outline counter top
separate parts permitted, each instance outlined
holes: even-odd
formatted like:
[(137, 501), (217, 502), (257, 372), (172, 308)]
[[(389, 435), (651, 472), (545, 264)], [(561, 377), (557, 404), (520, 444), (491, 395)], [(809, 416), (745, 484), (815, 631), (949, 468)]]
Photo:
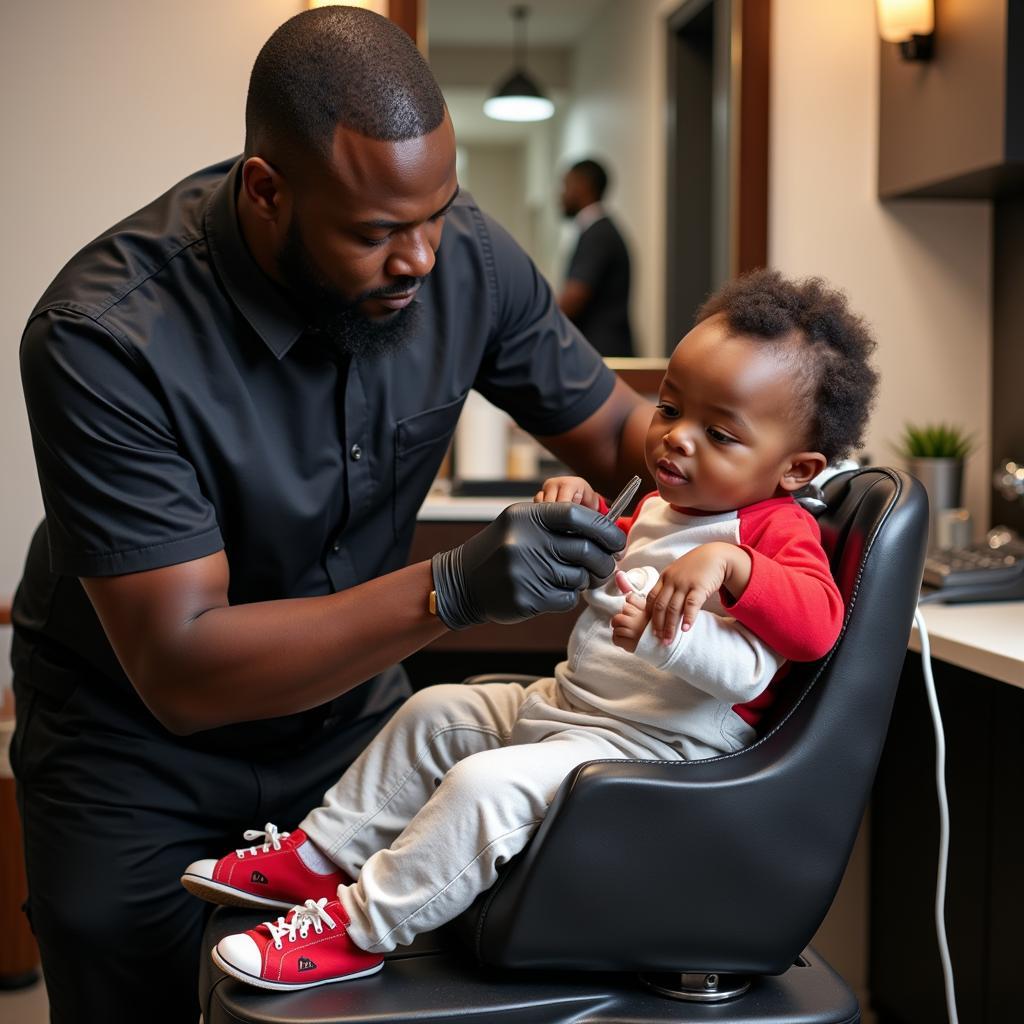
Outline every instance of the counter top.
[[(1008, 601), (1002, 602), (967, 604), (930, 604), (922, 608), (934, 658), (1019, 687), (1024, 688), (1024, 601)], [(920, 651), (919, 635), (915, 626), (909, 645), (911, 650)]]

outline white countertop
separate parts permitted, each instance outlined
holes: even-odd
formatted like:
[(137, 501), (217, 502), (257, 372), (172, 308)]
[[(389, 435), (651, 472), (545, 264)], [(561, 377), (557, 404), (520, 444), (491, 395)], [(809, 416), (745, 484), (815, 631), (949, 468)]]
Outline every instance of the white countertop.
[[(922, 608), (934, 658), (1019, 687), (1024, 688), (1024, 601), (966, 604), (929, 604)], [(915, 626), (911, 636), (910, 650), (920, 651), (919, 635)]]

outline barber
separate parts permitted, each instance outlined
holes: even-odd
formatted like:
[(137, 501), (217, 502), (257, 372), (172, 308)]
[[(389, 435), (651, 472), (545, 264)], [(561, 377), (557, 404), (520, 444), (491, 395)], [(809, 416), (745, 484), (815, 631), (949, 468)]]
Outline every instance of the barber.
[(623, 534), (588, 509), (564, 504), (514, 506), (462, 547), (405, 567), (417, 511), (438, 470), (469, 388), (476, 388), (578, 472), (612, 492), (639, 467), (649, 406), (615, 377), (558, 311), (550, 290), (521, 249), (457, 187), (453, 129), (435, 80), (411, 41), (389, 21), (355, 8), (327, 7), (298, 15), (279, 28), (257, 57), (249, 85), (244, 157), (197, 172), (90, 244), (65, 266), (32, 313), (21, 344), (23, 380), (46, 517), (33, 540), (13, 613), (18, 724), (13, 747), (28, 869), (30, 915), (41, 949), (53, 1021), (194, 1021), (203, 909), (177, 883), (183, 866), (265, 821), (301, 818), (410, 691), (399, 661), (450, 629), (572, 608), (580, 589), (609, 574)]

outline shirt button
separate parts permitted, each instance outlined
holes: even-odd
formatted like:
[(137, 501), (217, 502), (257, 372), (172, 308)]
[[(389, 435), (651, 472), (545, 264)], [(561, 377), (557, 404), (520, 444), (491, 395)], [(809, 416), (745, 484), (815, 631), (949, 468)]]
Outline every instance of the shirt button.
[(340, 541), (337, 540), (332, 543), (331, 548), (332, 552), (337, 553), (340, 549)]
[(350, 450), (350, 456), (353, 461), (359, 461), (363, 454), (361, 446), (358, 444), (353, 444)]

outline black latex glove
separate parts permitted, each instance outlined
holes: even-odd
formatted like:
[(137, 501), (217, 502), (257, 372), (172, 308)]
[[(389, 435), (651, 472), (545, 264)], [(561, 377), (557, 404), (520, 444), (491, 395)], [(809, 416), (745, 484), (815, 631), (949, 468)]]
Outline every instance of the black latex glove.
[(455, 549), (436, 554), (431, 562), (438, 615), (449, 628), (458, 629), (485, 622), (514, 623), (544, 612), (565, 612), (575, 606), (579, 591), (599, 584), (613, 573), (616, 563), (612, 555), (625, 545), (625, 535), (616, 525), (584, 506), (567, 502), (535, 503), (522, 501), (506, 508), (493, 523)]

